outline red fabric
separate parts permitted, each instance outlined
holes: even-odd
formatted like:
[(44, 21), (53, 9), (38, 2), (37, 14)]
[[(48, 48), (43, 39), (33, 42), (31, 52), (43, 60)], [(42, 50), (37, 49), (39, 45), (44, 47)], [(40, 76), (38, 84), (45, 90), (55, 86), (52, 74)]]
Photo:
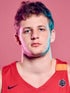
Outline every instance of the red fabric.
[[(42, 86), (38, 88), (35, 88), (23, 80), (20, 76), (17, 71), (16, 64), (16, 62), (12, 63), (12, 64), (7, 66), (3, 68), (2, 75), (3, 79), (2, 77), (3, 82), (2, 80), (3, 84), (2, 85), (2, 93), (70, 93), (69, 88), (68, 80), (67, 71), (66, 70), (62, 71), (56, 71), (52, 77)], [(59, 83), (60, 83), (61, 80), (64, 80), (66, 84), (62, 87)], [(67, 64), (65, 63), (64, 63), (59, 60), (57, 60), (57, 64), (61, 63), (62, 64)], [(9, 86), (9, 90), (8, 88)], [(12, 87), (14, 88), (11, 88)]]

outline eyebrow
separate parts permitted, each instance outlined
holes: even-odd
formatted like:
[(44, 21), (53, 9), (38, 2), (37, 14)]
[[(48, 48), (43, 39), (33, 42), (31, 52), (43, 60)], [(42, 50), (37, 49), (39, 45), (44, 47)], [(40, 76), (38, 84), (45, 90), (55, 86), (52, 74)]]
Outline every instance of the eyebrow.
[(24, 27), (23, 30), (26, 29), (31, 29), (31, 27)]
[(37, 27), (46, 27), (44, 25), (40, 25)]
[[(31, 27), (25, 27), (22, 29), (31, 29)], [(46, 27), (44, 25), (40, 25), (37, 27)]]

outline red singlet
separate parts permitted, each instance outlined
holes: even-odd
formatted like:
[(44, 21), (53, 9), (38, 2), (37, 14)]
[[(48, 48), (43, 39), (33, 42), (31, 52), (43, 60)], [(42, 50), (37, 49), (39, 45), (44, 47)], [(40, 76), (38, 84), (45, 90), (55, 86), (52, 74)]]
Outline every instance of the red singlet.
[(45, 84), (38, 88), (36, 88), (32, 86), (22, 79), (17, 70), (16, 66), (16, 62), (13, 63), (3, 68), (2, 73), (2, 93), (70, 93), (70, 89), (69, 84), (67, 72), (67, 64), (66, 63), (59, 60), (57, 60), (56, 68), (56, 72), (54, 74)]

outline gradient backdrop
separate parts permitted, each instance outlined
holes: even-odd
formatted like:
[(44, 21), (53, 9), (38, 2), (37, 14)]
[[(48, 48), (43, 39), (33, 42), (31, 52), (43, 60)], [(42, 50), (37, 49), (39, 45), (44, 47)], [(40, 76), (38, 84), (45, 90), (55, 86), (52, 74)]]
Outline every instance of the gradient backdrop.
[[(16, 40), (14, 36), (15, 34), (15, 30), (13, 25), (14, 23), (14, 17), (17, 10), (20, 5), (20, 2), (23, 0), (0, 0), (0, 67), (2, 67), (8, 64), (9, 64), (14, 61), (19, 60), (20, 60), (21, 51), (21, 47), (16, 43)], [(55, 42), (52, 44), (52, 48), (53, 56), (57, 58), (59, 58), (70, 63), (70, 0), (40, 0), (38, 1), (43, 1), (46, 5), (51, 11), (54, 19), (55, 21), (56, 38)]]

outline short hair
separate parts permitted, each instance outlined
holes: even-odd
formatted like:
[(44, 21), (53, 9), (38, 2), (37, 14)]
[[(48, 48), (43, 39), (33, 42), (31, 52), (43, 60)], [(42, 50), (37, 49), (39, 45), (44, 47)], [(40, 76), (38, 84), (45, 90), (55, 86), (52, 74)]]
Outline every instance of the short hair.
[(38, 15), (42, 14), (49, 19), (49, 26), (50, 30), (53, 30), (54, 28), (54, 21), (52, 17), (52, 15), (50, 11), (43, 3), (38, 1), (34, 2), (27, 1), (23, 1), (21, 4), (21, 5), (17, 12), (15, 16), (15, 25), (18, 26), (19, 26), (20, 22), (23, 20), (25, 20), (33, 14)]

